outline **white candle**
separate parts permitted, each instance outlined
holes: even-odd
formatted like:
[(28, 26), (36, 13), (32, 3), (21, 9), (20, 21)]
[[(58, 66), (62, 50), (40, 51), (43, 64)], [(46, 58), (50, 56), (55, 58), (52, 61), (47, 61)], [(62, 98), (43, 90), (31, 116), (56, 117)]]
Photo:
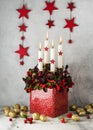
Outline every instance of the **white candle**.
[(48, 33), (47, 33), (45, 42), (44, 43), (44, 64), (48, 64), (49, 62), (49, 46), (48, 37)]
[(52, 45), (50, 49), (50, 70), (51, 72), (55, 72), (55, 49), (53, 41), (52, 40)]
[(62, 40), (61, 36), (59, 41), (58, 48), (58, 68), (62, 68)]
[(42, 71), (43, 69), (43, 55), (42, 44), (40, 42), (38, 53), (38, 67), (39, 71)]

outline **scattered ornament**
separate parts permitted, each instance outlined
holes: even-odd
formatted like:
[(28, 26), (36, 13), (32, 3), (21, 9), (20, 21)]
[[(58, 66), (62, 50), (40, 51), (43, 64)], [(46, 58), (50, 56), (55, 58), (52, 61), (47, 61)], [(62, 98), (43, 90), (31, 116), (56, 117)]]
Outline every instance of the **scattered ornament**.
[(21, 111), (26, 111), (27, 112), (28, 111), (28, 107), (23, 105), (20, 106)]
[(81, 111), (77, 114), (80, 116), (86, 116), (86, 111), (84, 110), (85, 111)]
[(88, 119), (90, 119), (90, 116), (88, 115), (85, 117)]
[(40, 115), (40, 120), (44, 122), (46, 122), (47, 118), (45, 115)]
[(27, 117), (27, 112), (25, 111), (20, 111), (20, 116), (23, 117), (26, 115)]
[(73, 114), (72, 117), (73, 120), (75, 121), (79, 121), (80, 119), (80, 118), (77, 114)]
[(25, 5), (23, 5), (21, 9), (17, 9), (18, 12), (20, 13), (19, 18), (20, 18), (24, 17), (28, 19), (28, 17), (29, 19), (28, 14), (31, 10), (30, 9), (26, 9)]
[(75, 111), (77, 108), (78, 107), (74, 104), (69, 107), (69, 108), (71, 111)]
[(6, 109), (5, 111), (4, 109), (4, 114), (5, 116), (9, 116), (10, 109)]
[(62, 118), (61, 121), (62, 123), (66, 123), (66, 122), (65, 118)]
[(81, 107), (77, 107), (76, 112), (78, 113), (85, 110), (84, 109), (84, 108)]
[(8, 120), (12, 122), (14, 120), (12, 118), (8, 118), (10, 119)]
[(16, 112), (13, 110), (12, 109), (9, 113), (9, 117), (14, 118), (16, 117)]
[(68, 117), (66, 118), (72, 118), (72, 114), (73, 115), (70, 111), (69, 114), (68, 112), (66, 116)]
[(16, 104), (12, 107), (15, 109), (20, 109), (20, 104)]
[(40, 116), (40, 114), (36, 112), (37, 113), (33, 113), (32, 116), (34, 120), (39, 120)]
[(19, 114), (20, 113), (20, 109), (18, 108), (14, 108), (13, 110), (17, 113), (15, 114)]
[(3, 111), (8, 110), (10, 110), (10, 107), (8, 106), (4, 106), (3, 109)]

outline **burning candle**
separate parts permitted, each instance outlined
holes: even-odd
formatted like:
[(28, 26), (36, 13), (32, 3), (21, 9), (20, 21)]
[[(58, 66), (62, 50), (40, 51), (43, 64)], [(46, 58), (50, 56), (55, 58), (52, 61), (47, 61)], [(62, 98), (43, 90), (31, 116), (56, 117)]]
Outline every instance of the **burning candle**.
[(45, 42), (44, 43), (44, 64), (48, 64), (49, 62), (49, 46), (48, 37), (48, 33), (47, 33)]
[(50, 70), (51, 72), (55, 72), (55, 49), (53, 41), (52, 40), (52, 44), (50, 50)]
[(58, 48), (58, 68), (62, 68), (62, 40), (61, 36), (59, 41)]
[(40, 42), (39, 46), (38, 55), (38, 67), (39, 71), (42, 71), (43, 69), (43, 55), (42, 44)]

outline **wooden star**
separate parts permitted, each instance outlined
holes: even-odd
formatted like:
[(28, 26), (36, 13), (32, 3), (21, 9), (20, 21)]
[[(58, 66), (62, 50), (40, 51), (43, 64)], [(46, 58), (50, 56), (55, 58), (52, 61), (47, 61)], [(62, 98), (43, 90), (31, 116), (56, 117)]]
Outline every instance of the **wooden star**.
[(45, 24), (50, 28), (52, 27), (56, 25), (54, 25), (54, 20), (49, 19), (47, 23)]
[(69, 11), (73, 11), (74, 8), (76, 8), (74, 4), (74, 2), (69, 2), (67, 8), (71, 10)]
[(29, 56), (29, 54), (27, 52), (29, 48), (29, 47), (24, 48), (20, 43), (19, 45), (19, 50), (15, 51), (16, 54), (17, 52), (20, 56), (20, 60), (21, 59), (25, 56)]
[(49, 63), (54, 64), (55, 62), (55, 60), (53, 59), (49, 61), (51, 62)]
[(65, 19), (66, 23), (67, 24), (63, 27), (65, 28), (69, 28), (70, 32), (73, 32), (73, 28), (79, 25), (74, 22), (75, 18), (74, 17), (71, 19)]
[(18, 26), (20, 29), (20, 33), (21, 31), (26, 32), (26, 30), (27, 26), (23, 23), (22, 25)]
[(49, 11), (49, 12), (51, 16), (54, 10), (58, 10), (58, 9), (55, 5), (55, 1), (51, 2), (47, 1), (45, 1), (46, 7), (42, 10), (47, 11), (45, 10)]
[(28, 14), (31, 10), (30, 9), (26, 9), (25, 5), (23, 5), (21, 9), (15, 9), (20, 13), (19, 18), (20, 18), (24, 17), (28, 19), (28, 17), (29, 19)]
[(40, 63), (41, 62), (44, 60), (41, 58), (38, 59)]

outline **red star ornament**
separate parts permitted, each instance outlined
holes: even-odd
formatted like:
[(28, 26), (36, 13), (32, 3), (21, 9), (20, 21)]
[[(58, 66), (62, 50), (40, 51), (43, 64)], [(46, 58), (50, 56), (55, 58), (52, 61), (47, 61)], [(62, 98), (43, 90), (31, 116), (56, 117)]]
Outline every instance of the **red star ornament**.
[(55, 0), (53, 2), (45, 1), (46, 7), (42, 10), (47, 11), (45, 10), (49, 11), (49, 12), (51, 16), (54, 10), (58, 10), (58, 9), (55, 5)]
[(44, 49), (45, 51), (49, 51), (47, 50), (50, 48), (46, 47)]
[(40, 63), (41, 62), (44, 60), (41, 58), (38, 59)]
[(21, 31), (26, 32), (26, 30), (27, 26), (23, 23), (22, 25), (18, 26), (20, 29), (20, 33)]
[(76, 8), (74, 4), (74, 2), (69, 2), (67, 8), (71, 10), (69, 11), (73, 11), (74, 8)]
[(28, 19), (28, 17), (29, 19), (28, 14), (31, 10), (30, 9), (26, 9), (25, 5), (23, 5), (21, 9), (15, 9), (20, 13), (19, 18), (24, 17)]
[(50, 60), (50, 63), (53, 64), (55, 63), (55, 60), (51, 59), (53, 60)]
[(74, 17), (71, 19), (65, 19), (66, 23), (67, 24), (63, 27), (65, 28), (69, 28), (70, 32), (73, 32), (73, 28), (79, 25), (74, 22), (75, 18)]
[(60, 54), (58, 55), (62, 56), (63, 52), (61, 51), (57, 53)]
[(17, 52), (20, 56), (20, 60), (21, 59), (25, 56), (29, 56), (29, 54), (27, 52), (29, 48), (29, 47), (24, 48), (20, 43), (19, 45), (19, 50), (15, 51), (16, 54)]
[(45, 24), (50, 28), (52, 27), (55, 26), (54, 24), (54, 20), (50, 20), (52, 19), (48, 20), (49, 21)]

